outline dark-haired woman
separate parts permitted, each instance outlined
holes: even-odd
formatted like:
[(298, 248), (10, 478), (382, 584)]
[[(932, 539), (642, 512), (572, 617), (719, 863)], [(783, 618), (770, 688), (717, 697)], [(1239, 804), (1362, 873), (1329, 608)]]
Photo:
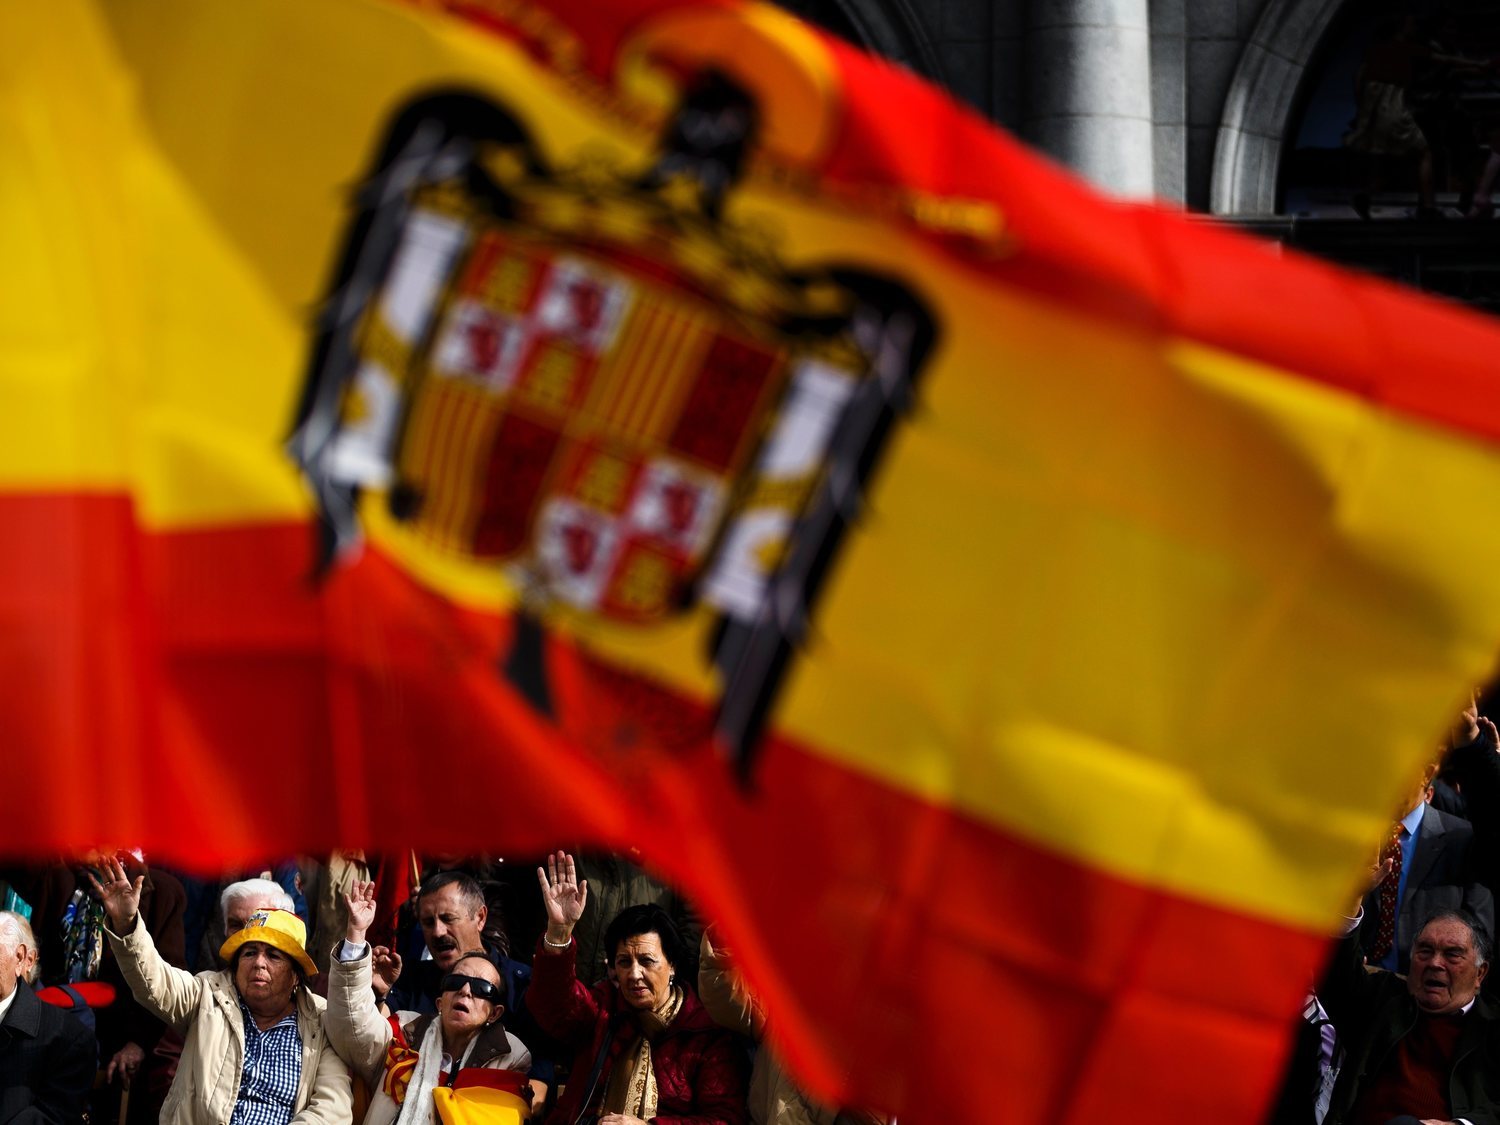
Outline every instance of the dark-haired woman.
[(738, 1042), (711, 1019), (675, 966), (683, 961), (682, 942), (667, 912), (654, 905), (630, 907), (618, 914), (606, 931), (609, 976), (590, 990), (576, 978), (572, 932), (587, 902), (587, 883), (578, 881), (573, 857), (558, 852), (538, 872), (547, 913), (547, 928), (538, 944), (528, 1004), (542, 1028), (576, 1051), (566, 1089), (548, 1120), (549, 1125), (570, 1125), (581, 1117), (609, 1125), (742, 1125), (746, 1116), (745, 1054)]

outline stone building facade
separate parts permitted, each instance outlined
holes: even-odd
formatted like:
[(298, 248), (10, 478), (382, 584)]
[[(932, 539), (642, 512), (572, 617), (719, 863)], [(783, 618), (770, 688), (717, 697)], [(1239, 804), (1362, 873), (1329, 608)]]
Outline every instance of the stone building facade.
[(783, 6), (894, 59), (943, 85), (987, 116), (1118, 194), (1155, 197), (1214, 214), (1266, 215), (1276, 212), (1279, 162), (1296, 122), (1297, 100), (1307, 74), (1341, 26), (1370, 0), (783, 0)]
[[(1451, 133), (1439, 172), (1445, 177), (1445, 224), (1360, 222), (1350, 205), (1349, 177), (1364, 174), (1355, 154), (1341, 148), (1340, 136), (1353, 116), (1360, 55), (1382, 34), (1378, 23), (1420, 14), (1425, 37), (1446, 34), (1457, 50), (1500, 55), (1500, 0), (777, 0), (785, 8), (906, 66), (943, 86), (979, 111), (1116, 195), (1159, 200), (1232, 221), (1299, 247), (1500, 312), (1500, 222), (1464, 223), (1464, 183), (1473, 184), (1486, 156), (1485, 133), (1500, 126), (1500, 78), (1481, 76), (1459, 94), (1468, 123)], [(1414, 169), (1397, 169), (1376, 218), (1406, 219), (1416, 203)], [(1293, 182), (1309, 168), (1341, 183), (1321, 192)], [(1310, 123), (1319, 124), (1321, 137), (1305, 149)]]

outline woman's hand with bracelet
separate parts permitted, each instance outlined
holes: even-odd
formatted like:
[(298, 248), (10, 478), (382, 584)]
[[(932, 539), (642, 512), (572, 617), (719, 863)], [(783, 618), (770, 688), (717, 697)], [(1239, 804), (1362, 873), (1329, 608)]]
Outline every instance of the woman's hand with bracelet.
[(543, 938), (544, 946), (560, 951), (570, 944), (573, 930), (584, 911), (587, 901), (587, 882), (578, 880), (574, 858), (567, 853), (559, 852), (548, 856), (545, 868), (539, 867), (537, 872), (547, 916), (547, 926)]

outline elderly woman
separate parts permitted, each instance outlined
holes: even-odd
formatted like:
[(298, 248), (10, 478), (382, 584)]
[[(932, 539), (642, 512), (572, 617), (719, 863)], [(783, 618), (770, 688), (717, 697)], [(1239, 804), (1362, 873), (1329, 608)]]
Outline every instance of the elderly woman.
[(346, 1125), (352, 1113), (349, 1072), (327, 1041), (322, 1024), (323, 1002), (304, 986), (315, 967), (305, 950), (305, 927), (297, 916), (281, 910), (258, 911), (219, 950), (229, 969), (193, 974), (165, 963), (138, 917), (142, 879), (131, 880), (113, 857), (104, 864), (103, 881), (89, 877), (104, 906), (109, 924), (105, 931), (123, 975), (136, 1000), (186, 1037), (182, 1057), (161, 1115), (163, 1125), (316, 1125)]
[(715, 1024), (676, 969), (684, 954), (678, 932), (666, 912), (655, 905), (631, 906), (616, 916), (605, 932), (605, 946), (610, 958), (608, 977), (591, 989), (577, 980), (573, 930), (587, 902), (587, 883), (578, 881), (573, 857), (560, 852), (548, 858), (546, 870), (537, 869), (549, 922), (538, 945), (527, 1003), (542, 1028), (577, 1051), (568, 1084), (549, 1120), (549, 1125), (596, 1119), (602, 1125), (663, 1125), (691, 1121), (692, 1125), (741, 1125), (746, 1119), (745, 1053), (732, 1035)]
[(498, 970), (483, 951), (464, 952), (441, 980), (436, 1016), (404, 1011), (389, 1019), (380, 1016), (372, 990), (372, 952), (365, 936), (376, 915), (375, 883), (356, 881), (345, 899), (348, 918), (344, 940), (333, 949), (327, 1011), (329, 1034), (334, 1046), (373, 1092), (364, 1125), (436, 1125), (435, 1090), (490, 1090), (490, 1104), (509, 1105), (512, 1121), (529, 1115), (527, 1073), (531, 1053), (502, 1026), (504, 983)]

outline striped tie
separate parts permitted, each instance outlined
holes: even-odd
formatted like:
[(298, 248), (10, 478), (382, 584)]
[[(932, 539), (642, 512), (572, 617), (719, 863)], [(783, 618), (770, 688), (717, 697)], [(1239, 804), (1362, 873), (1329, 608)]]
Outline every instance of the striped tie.
[(1380, 858), (1383, 864), (1386, 860), (1391, 860), (1391, 867), (1379, 888), (1379, 913), (1376, 939), (1369, 953), (1370, 961), (1378, 961), (1388, 954), (1394, 944), (1399, 903), (1398, 896), (1403, 859), (1401, 840), (1401, 831), (1398, 827), (1383, 847)]

